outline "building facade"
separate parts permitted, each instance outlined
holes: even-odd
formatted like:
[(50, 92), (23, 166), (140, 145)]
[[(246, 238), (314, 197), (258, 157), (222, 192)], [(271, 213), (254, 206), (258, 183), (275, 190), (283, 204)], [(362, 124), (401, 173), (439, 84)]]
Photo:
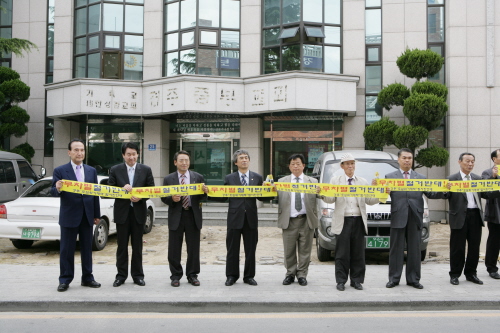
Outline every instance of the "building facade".
[[(27, 39), (37, 44), (38, 49), (22, 58), (4, 56), (2, 63), (18, 71), (31, 89), (31, 97), (24, 105), (31, 117), (26, 137), (11, 139), (10, 146), (27, 141), (37, 150), (33, 162), (51, 168), (67, 161), (66, 145), (71, 138), (78, 137), (87, 142), (87, 162), (105, 175), (111, 166), (122, 161), (120, 147), (126, 141), (137, 142), (142, 149), (141, 161), (152, 166), (157, 185), (173, 168), (172, 155), (181, 148), (192, 152), (192, 168), (203, 174), (208, 184), (222, 184), (225, 174), (232, 172), (231, 154), (239, 148), (249, 149), (254, 170), (277, 178), (288, 172), (287, 158), (292, 152), (306, 155), (308, 174), (321, 152), (345, 149), (364, 149), (363, 129), (386, 114), (399, 124), (407, 122), (400, 107), (383, 111), (376, 102), (377, 94), (384, 85), (400, 82), (409, 86), (414, 82), (399, 73), (395, 60), (407, 48), (432, 49), (446, 58), (442, 72), (429, 79), (447, 84), (449, 112), (441, 127), (433, 131), (429, 143), (448, 147), (451, 159), (447, 167), (424, 170), (430, 178), (442, 178), (458, 169), (457, 160), (460, 152), (470, 151), (476, 154), (478, 172), (490, 166), (489, 153), (498, 146), (493, 127), (499, 119), (500, 6), (491, 0), (182, 0), (8, 0), (0, 22), (1, 35)], [(434, 219), (444, 218), (444, 202), (430, 202)]]

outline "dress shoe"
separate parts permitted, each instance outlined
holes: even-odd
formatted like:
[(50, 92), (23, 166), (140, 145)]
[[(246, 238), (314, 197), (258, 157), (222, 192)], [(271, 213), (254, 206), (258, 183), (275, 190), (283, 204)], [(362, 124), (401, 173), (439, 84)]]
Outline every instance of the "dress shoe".
[(116, 279), (113, 284), (113, 287), (118, 287), (123, 284), (124, 284), (125, 281), (123, 280)]
[(57, 289), (58, 292), (66, 292), (64, 291), (68, 290), (69, 286), (69, 284), (66, 284), (63, 283), (59, 284), (59, 285)]
[(407, 283), (407, 285), (411, 286), (417, 289), (422, 289), (424, 288), (423, 285), (418, 282), (414, 282), (416, 283)]
[(171, 282), (171, 286), (174, 287), (179, 287), (180, 285), (180, 284), (179, 280), (172, 280)]
[(489, 276), (492, 278), (496, 279), (500, 279), (500, 274), (497, 272), (491, 272), (493, 273), (489, 273)]
[(472, 282), (476, 284), (482, 285), (484, 283), (475, 275), (469, 275), (471, 276), (466, 276), (466, 280)]
[(392, 288), (400, 284), (398, 283), (396, 283), (392, 281), (390, 281), (386, 284), (386, 288)]
[(351, 280), (350, 286), (355, 288), (357, 290), (363, 290), (363, 287), (361, 283), (357, 282), (352, 282)]
[(283, 285), (289, 285), (294, 282), (295, 278), (293, 275), (287, 275), (283, 281)]
[(146, 284), (144, 280), (142, 279), (135, 279), (134, 282), (134, 284), (141, 286), (145, 286)]
[(257, 286), (258, 285), (254, 278), (246, 278), (248, 279), (244, 279), (244, 283), (254, 286)]
[(237, 280), (233, 277), (228, 277), (225, 283), (225, 286), (232, 286), (236, 281)]
[(188, 281), (191, 285), (196, 286), (200, 286), (200, 281), (195, 277), (188, 277)]
[(94, 288), (100, 288), (101, 286), (102, 285), (94, 280), (91, 281), (83, 282), (82, 281), (81, 286), (82, 286)]
[(342, 291), (346, 290), (345, 289), (345, 283), (337, 283), (337, 287), (336, 285), (337, 290)]
[(301, 277), (297, 279), (299, 280), (298, 281), (299, 285), (303, 286), (307, 286), (308, 283), (307, 282), (306, 278), (302, 277)]
[(450, 282), (452, 285), (459, 285), (459, 281), (458, 277), (451, 277)]

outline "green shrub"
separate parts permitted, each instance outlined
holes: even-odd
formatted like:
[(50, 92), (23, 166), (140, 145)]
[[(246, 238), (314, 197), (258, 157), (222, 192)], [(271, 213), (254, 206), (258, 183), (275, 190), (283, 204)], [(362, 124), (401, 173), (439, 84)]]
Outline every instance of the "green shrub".
[(448, 106), (442, 98), (438, 96), (430, 94), (417, 94), (415, 93), (405, 100), (403, 112), (410, 122), (411, 125), (424, 127), (429, 131), (434, 129), (440, 125), (444, 116), (445, 116), (448, 110)]
[(418, 82), (415, 82), (411, 89), (411, 93), (428, 94), (432, 94), (442, 98), (442, 99), (446, 101), (448, 93), (448, 90), (446, 86), (442, 84), (434, 82), (426, 81), (422, 82), (416, 81)]
[(404, 85), (399, 83), (395, 83), (389, 85), (385, 87), (379, 92), (377, 102), (379, 105), (388, 110), (389, 110), (394, 106), (404, 106), (404, 100), (410, 96), (410, 90)]
[(427, 167), (438, 166), (445, 166), (449, 158), (449, 152), (444, 148), (433, 145), (432, 147), (422, 149), (417, 153), (419, 154), (415, 157), (415, 161), (421, 166)]
[(20, 75), (15, 71), (8, 67), (0, 67), (0, 83), (4, 83), (2, 82), (18, 79), (20, 79)]
[(14, 80), (6, 81), (0, 84), (0, 91), (5, 95), (6, 99), (9, 103), (17, 103), (26, 101), (30, 95), (30, 87), (20, 80), (16, 79)]
[(442, 67), (444, 62), (444, 58), (438, 54), (428, 49), (426, 50), (413, 49), (413, 50), (408, 49), (397, 59), (396, 63), (401, 73), (411, 78), (415, 78), (419, 80), (423, 77), (427, 77), (432, 76), (438, 73)]
[(387, 117), (383, 117), (382, 119), (372, 124), (365, 128), (363, 135), (365, 140), (365, 144), (368, 149), (374, 150), (381, 149), (386, 145), (390, 145), (394, 144), (393, 136), (394, 132), (398, 127), (395, 122), (391, 120)]
[(407, 125), (403, 125), (397, 129), (394, 133), (394, 143), (397, 148), (408, 148), (413, 151), (417, 148), (424, 144), (428, 137), (428, 131), (424, 127), (418, 126)]
[(10, 151), (13, 153), (14, 153), (18, 154), (22, 156), (31, 163), (31, 158), (35, 155), (35, 151), (33, 147), (27, 143), (23, 143), (15, 147)]

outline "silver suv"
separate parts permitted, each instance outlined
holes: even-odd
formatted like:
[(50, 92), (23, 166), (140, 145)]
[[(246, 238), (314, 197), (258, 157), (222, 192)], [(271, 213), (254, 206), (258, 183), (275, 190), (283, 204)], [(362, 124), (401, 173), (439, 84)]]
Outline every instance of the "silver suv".
[[(372, 179), (378, 177), (384, 179), (385, 175), (398, 169), (397, 156), (386, 152), (378, 151), (356, 150), (346, 150), (323, 153), (318, 159), (314, 167), (312, 176), (318, 179), (319, 183), (330, 183), (331, 178), (344, 173), (340, 166), (340, 160), (342, 155), (346, 153), (352, 154), (356, 160), (356, 167), (355, 174), (366, 179), (370, 184)], [(390, 245), (390, 196), (385, 204), (380, 203), (373, 206), (367, 205), (367, 214), (368, 234), (365, 238), (366, 242), (366, 250), (389, 251)], [(336, 239), (335, 235), (331, 232), (331, 226), (335, 204), (327, 204), (322, 199), (317, 199), (317, 205), (319, 222), (319, 226), (316, 232), (316, 238), (317, 256), (320, 261), (327, 261), (331, 259), (331, 254), (335, 249)], [(427, 251), (427, 247), (430, 236), (429, 219), (429, 213), (426, 199), (424, 196), (424, 206), (423, 223), (421, 243), (421, 260), (424, 261)]]

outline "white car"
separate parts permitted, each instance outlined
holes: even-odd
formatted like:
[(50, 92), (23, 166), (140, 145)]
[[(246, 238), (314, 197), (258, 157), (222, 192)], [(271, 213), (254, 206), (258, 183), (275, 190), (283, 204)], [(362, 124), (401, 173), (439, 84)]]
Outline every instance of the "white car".
[[(0, 238), (9, 238), (17, 249), (25, 249), (31, 247), (34, 241), (39, 240), (60, 240), (60, 228), (59, 224), (60, 198), (52, 196), (50, 192), (52, 184), (52, 177), (46, 177), (33, 184), (22, 196), (15, 200), (0, 205)], [(108, 235), (116, 233), (116, 226), (113, 215), (113, 207), (115, 199), (100, 197), (101, 218), (99, 224), (94, 225), (94, 233), (92, 246), (93, 250), (100, 251), (106, 246), (108, 239)], [(144, 226), (144, 233), (149, 233), (153, 226), (155, 214), (155, 207), (152, 201), (148, 199), (147, 204), (148, 209), (146, 222)], [(100, 176), (98, 178), (99, 184), (107, 185), (108, 177)]]

